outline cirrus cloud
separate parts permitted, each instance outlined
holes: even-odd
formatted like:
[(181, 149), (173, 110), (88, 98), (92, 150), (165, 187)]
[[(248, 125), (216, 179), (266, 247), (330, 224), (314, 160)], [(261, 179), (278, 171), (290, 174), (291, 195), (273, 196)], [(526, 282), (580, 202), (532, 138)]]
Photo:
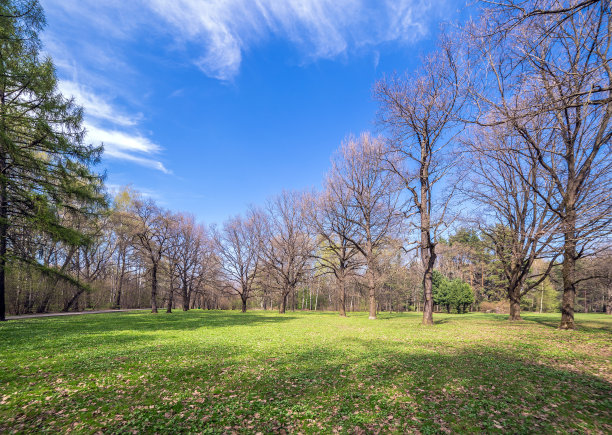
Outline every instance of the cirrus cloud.
[(171, 2), (160, 0), (151, 0), (148, 5), (163, 20), (170, 24), (175, 35), (185, 41), (201, 45), (202, 54), (193, 61), (206, 75), (222, 80), (232, 80), (239, 72), (243, 53), (267, 38), (278, 38), (287, 40), (297, 46), (305, 59), (333, 58), (353, 50), (390, 41), (413, 41), (426, 34), (432, 5), (428, 0), (393, 0), (383, 1), (349, 0), (178, 0)]

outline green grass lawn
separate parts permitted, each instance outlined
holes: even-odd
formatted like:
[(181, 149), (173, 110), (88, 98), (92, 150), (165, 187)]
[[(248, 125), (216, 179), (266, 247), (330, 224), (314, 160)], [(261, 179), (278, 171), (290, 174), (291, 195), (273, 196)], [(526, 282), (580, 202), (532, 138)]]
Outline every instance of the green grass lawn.
[(455, 315), (437, 314), (435, 327), (420, 326), (420, 314), (381, 314), (377, 321), (369, 321), (364, 313), (342, 318), (333, 313), (297, 313), (193, 311), (153, 315), (145, 312), (104, 314), (11, 321), (0, 325), (0, 432), (95, 432), (100, 429), (106, 433), (145, 432), (393, 432), (418, 431), (424, 433), (451, 431), (532, 433), (551, 432), (612, 432), (612, 318), (602, 315), (577, 315), (578, 331), (557, 331), (559, 315), (524, 315), (525, 321), (511, 324), (501, 315), (477, 314)]

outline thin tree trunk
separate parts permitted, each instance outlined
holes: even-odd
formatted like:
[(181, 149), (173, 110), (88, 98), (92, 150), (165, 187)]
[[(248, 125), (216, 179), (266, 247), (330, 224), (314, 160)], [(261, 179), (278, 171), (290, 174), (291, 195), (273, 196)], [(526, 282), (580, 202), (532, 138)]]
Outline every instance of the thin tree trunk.
[(121, 255), (121, 270), (118, 279), (117, 287), (117, 291), (115, 303), (115, 308), (120, 310), (121, 306), (121, 299), (122, 293), (123, 279), (125, 272), (126, 255), (124, 251)]
[(158, 311), (156, 299), (157, 295), (157, 265), (155, 262), (152, 267), (151, 293), (151, 305), (152, 313), (158, 314)]
[(166, 312), (168, 313), (172, 313), (173, 303), (174, 287), (172, 281), (170, 284), (170, 288), (169, 292), (167, 308)]
[(367, 282), (369, 294), (369, 319), (374, 320), (376, 319), (376, 301), (375, 286), (374, 273), (370, 265), (368, 265), (367, 278)]
[[(8, 218), (8, 211), (7, 188), (6, 183), (2, 181), (0, 188), (0, 321), (6, 321), (5, 289), (5, 285), (6, 277), (5, 273), (6, 263), (8, 224), (7, 220)], [(1, 161), (2, 165), (0, 168), (4, 176), (5, 162), (4, 157)]]
[(343, 317), (346, 317), (346, 296), (345, 281), (344, 276), (343, 276), (338, 279), (339, 293), (340, 298), (339, 303), (339, 315)]
[[(420, 180), (421, 182), (421, 203), (420, 207), (421, 227), (421, 258), (424, 269), (423, 282), (424, 300), (422, 324), (427, 325), (433, 325), (433, 284), (432, 280), (434, 267), (436, 259), (435, 246), (432, 242), (430, 233), (431, 227), (430, 215), (429, 214), (430, 197), (428, 173), (428, 166), (422, 167)], [(425, 156), (424, 144), (422, 144), (422, 156)]]

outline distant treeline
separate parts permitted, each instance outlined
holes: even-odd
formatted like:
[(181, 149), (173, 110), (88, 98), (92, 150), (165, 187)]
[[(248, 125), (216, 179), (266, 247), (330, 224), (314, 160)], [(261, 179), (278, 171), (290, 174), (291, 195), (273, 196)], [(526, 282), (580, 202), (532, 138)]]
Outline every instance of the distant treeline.
[(379, 311), (422, 310), (424, 324), (433, 324), (433, 311), (508, 311), (510, 320), (520, 320), (520, 310), (561, 311), (561, 329), (573, 329), (575, 310), (612, 312), (611, 174), (612, 166), (612, 10), (609, 0), (527, 2), (511, 0), (480, 4), (476, 19), (442, 32), (436, 48), (422, 59), (416, 72), (388, 75), (374, 83), (373, 94), (380, 107), (376, 119), (381, 136), (366, 133), (343, 141), (318, 192), (285, 192), (216, 227), (198, 223), (192, 215), (165, 210), (128, 187), (109, 199), (100, 176), (95, 171), (103, 148), (85, 144), (81, 108), (58, 92), (52, 60), (42, 57), (38, 34), (46, 21), (37, 1), (11, 1), (0, 3), (0, 320), (7, 310), (13, 314), (108, 307), (124, 308), (150, 306), (152, 311), (195, 308), (290, 309), (366, 310), (373, 320)]

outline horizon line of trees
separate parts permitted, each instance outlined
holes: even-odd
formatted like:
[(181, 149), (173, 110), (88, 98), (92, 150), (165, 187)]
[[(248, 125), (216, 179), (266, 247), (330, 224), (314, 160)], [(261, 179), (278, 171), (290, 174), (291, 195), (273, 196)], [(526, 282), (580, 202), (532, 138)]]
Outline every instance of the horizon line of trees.
[(217, 227), (200, 224), (190, 214), (170, 212), (126, 187), (108, 208), (101, 177), (92, 172), (102, 150), (83, 143), (82, 109), (59, 94), (51, 59), (40, 59), (38, 34), (44, 23), (43, 11), (35, 0), (2, 4), (0, 48), (0, 312), (20, 313), (99, 306), (164, 308), (228, 308), (238, 302), (243, 313), (255, 300), (262, 309), (278, 306), (279, 311), (309, 307), (336, 309), (343, 317), (350, 310), (365, 309), (374, 320), (379, 310), (421, 310), (424, 324), (432, 325), (435, 309), (461, 312), (507, 299), (510, 320), (520, 320), (521, 309), (543, 310), (560, 308), (562, 329), (573, 329), (577, 297), (584, 311), (600, 310), (612, 315), (612, 182), (612, 67), (612, 10), (610, 0), (568, 1), (553, 0), (484, 2), (478, 18), (450, 31), (443, 31), (435, 51), (424, 57), (417, 71), (383, 77), (373, 85), (379, 135), (368, 133), (346, 139), (334, 155), (320, 192), (285, 192)]

